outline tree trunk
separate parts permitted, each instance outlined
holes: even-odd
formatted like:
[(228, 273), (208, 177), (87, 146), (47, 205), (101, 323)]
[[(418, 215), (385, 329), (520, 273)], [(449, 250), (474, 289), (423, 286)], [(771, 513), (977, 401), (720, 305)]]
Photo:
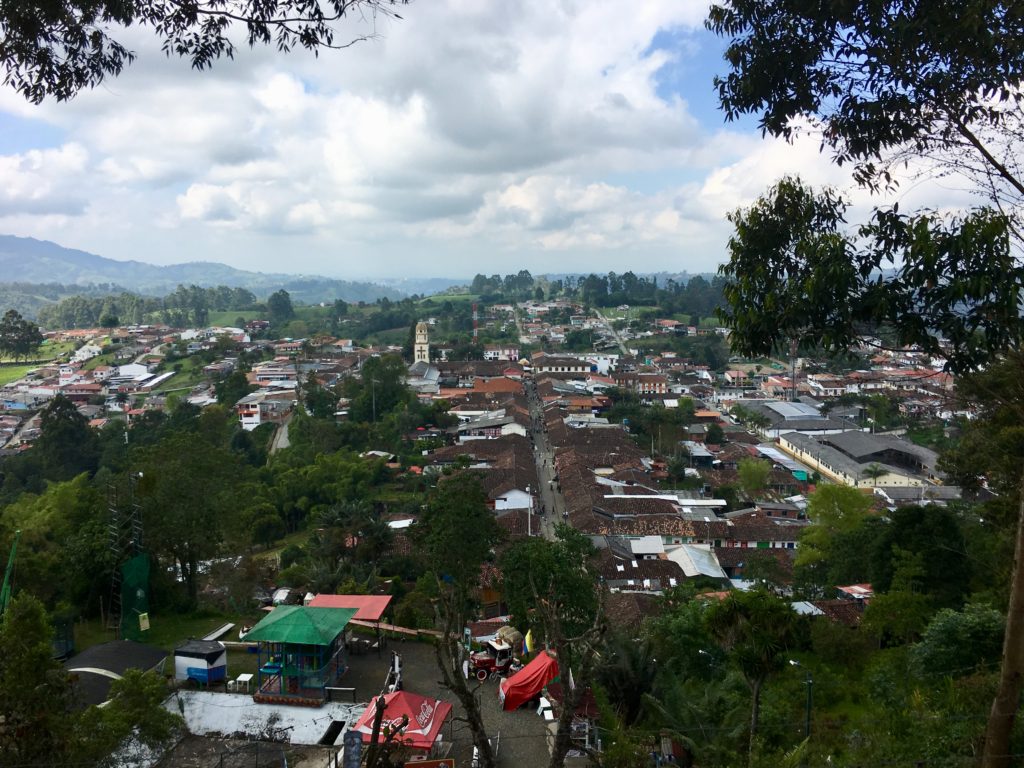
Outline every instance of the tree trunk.
[(756, 736), (759, 722), (759, 711), (762, 680), (758, 678), (751, 681), (751, 690), (752, 698), (751, 711), (750, 734), (748, 750), (748, 763), (752, 760), (754, 752)]
[(1007, 768), (1011, 765), (1010, 746), (1011, 735), (1024, 681), (1024, 562), (1024, 476), (1021, 478), (1017, 535), (1009, 601), (999, 682), (988, 720), (980, 766), (984, 768)]
[(562, 768), (567, 753), (572, 746), (571, 735), (571, 726), (573, 717), (579, 697), (568, 685), (568, 675), (562, 672), (562, 683), (563, 699), (548, 768)]
[(458, 638), (446, 631), (435, 646), (438, 665), (441, 672), (443, 685), (457, 697), (466, 714), (467, 723), (473, 736), (473, 742), (478, 751), (480, 768), (494, 768), (494, 758), (489, 740), (480, 712), (479, 704), (474, 692), (469, 689), (468, 681), (462, 673)]
[(487, 732), (484, 725), (475, 691), (470, 690), (468, 681), (462, 670), (461, 638), (464, 616), (460, 608), (466, 602), (465, 595), (455, 592), (446, 591), (446, 586), (438, 579), (440, 598), (435, 608), (441, 619), (442, 633), (435, 646), (435, 654), (444, 687), (454, 693), (463, 707), (478, 755), (480, 768), (494, 768), (495, 762)]

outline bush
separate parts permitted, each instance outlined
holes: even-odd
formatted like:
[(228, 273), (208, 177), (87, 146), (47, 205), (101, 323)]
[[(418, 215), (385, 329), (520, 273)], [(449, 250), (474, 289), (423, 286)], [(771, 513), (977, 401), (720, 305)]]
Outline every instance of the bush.
[(308, 582), (309, 575), (306, 569), (302, 565), (294, 564), (279, 572), (277, 581), (281, 585), (292, 588), (303, 586)]
[(300, 546), (293, 544), (284, 548), (280, 554), (279, 558), (280, 562), (280, 566), (283, 570), (289, 568), (297, 563), (305, 560), (308, 556), (304, 549)]

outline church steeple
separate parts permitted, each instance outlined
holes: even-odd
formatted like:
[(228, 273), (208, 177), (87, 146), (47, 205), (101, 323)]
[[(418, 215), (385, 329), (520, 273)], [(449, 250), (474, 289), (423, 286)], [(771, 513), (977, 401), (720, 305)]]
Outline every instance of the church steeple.
[(430, 362), (429, 331), (429, 327), (427, 323), (422, 321), (417, 324), (415, 332), (414, 357), (414, 362)]

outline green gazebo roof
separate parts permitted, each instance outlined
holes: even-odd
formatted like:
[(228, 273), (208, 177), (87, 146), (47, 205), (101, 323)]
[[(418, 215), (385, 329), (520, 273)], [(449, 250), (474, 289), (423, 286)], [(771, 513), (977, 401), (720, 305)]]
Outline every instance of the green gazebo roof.
[(298, 644), (321, 646), (328, 646), (332, 644), (355, 614), (357, 609), (325, 608), (317, 608), (301, 606), (278, 606), (246, 634), (244, 641)]

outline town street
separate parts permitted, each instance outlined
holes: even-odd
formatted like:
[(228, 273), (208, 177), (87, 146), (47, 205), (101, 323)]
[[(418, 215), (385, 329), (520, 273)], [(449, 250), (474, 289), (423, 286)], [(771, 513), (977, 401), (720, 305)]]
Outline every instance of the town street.
[(595, 307), (593, 310), (598, 319), (602, 322), (618, 346), (623, 356), (627, 357), (631, 354), (625, 343), (621, 335), (613, 328), (612, 321), (610, 321)]
[(554, 463), (554, 455), (546, 434), (542, 406), (535, 383), (531, 378), (526, 383), (526, 390), (530, 406), (531, 426), (531, 436), (539, 481), (538, 499), (545, 513), (542, 519), (542, 535), (552, 541), (555, 537), (555, 524), (561, 520), (565, 510), (565, 505), (558, 487)]

